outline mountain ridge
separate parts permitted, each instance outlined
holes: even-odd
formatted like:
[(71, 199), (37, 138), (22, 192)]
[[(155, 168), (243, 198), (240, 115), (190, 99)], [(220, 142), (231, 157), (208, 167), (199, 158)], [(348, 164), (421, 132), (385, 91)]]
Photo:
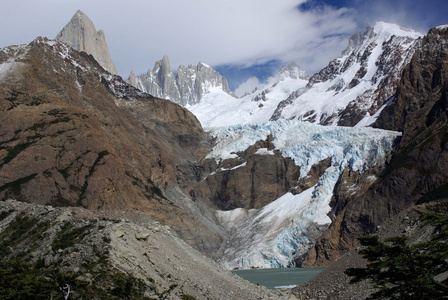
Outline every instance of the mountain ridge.
[[(373, 27), (367, 27), (365, 32), (354, 33), (349, 40), (349, 44), (340, 57), (333, 60), (322, 70), (310, 77), (296, 65), (290, 65), (291, 70), (295, 69), (299, 76), (290, 73), (289, 77), (285, 71), (288, 67), (284, 67), (275, 75), (269, 79), (264, 88), (236, 100), (232, 99), (221, 93), (211, 94), (199, 103), (189, 108), (199, 119), (204, 127), (210, 127), (263, 122), (268, 120), (293, 119), (331, 126), (370, 126), (393, 95), (402, 70), (410, 60), (413, 52), (418, 46), (418, 40), (422, 35), (410, 29), (403, 29), (397, 25), (378, 21)], [(231, 116), (235, 112), (236, 116)]]
[[(394, 89), (389, 88), (395, 86), (404, 65), (409, 61), (412, 55), (414, 41), (423, 35), (414, 31), (401, 28), (394, 24), (379, 22), (372, 27), (368, 27), (364, 33), (356, 33), (350, 38), (348, 47), (342, 52), (342, 56), (331, 61), (328, 66), (312, 76), (306, 87), (293, 93), (284, 101), (280, 103), (271, 120), (281, 118), (290, 119), (295, 118), (305, 121), (314, 122), (324, 125), (355, 126), (362, 120), (370, 117), (387, 102), (394, 93)], [(309, 100), (316, 97), (320, 99), (317, 103)]]

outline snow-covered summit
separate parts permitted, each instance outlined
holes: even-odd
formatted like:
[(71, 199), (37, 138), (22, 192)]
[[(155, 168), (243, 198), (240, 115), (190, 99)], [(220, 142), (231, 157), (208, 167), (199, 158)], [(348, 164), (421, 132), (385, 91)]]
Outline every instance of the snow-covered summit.
[(380, 36), (384, 34), (385, 38), (385, 39), (389, 39), (392, 35), (398, 36), (402, 36), (411, 37), (416, 39), (422, 36), (423, 35), (411, 29), (405, 28), (393, 23), (383, 22), (384, 21), (380, 21), (375, 23), (373, 30), (376, 34)]
[(293, 79), (297, 79), (308, 80), (309, 78), (305, 70), (301, 69), (296, 63), (293, 62), (286, 66), (282, 66), (282, 67), (279, 72), (269, 79), (268, 82), (271, 82), (271, 84), (275, 84), (275, 83), (289, 78)]
[(271, 119), (275, 120), (280, 118), (289, 119), (295, 119), (327, 125), (333, 125), (354, 126), (364, 118), (369, 118), (389, 100), (393, 95), (402, 70), (412, 57), (421, 34), (409, 29), (403, 29), (397, 25), (378, 21), (373, 27), (368, 27), (364, 33), (356, 33), (350, 38), (348, 47), (344, 50), (341, 57), (331, 61), (329, 65), (316, 74), (312, 76), (307, 86), (296, 91), (283, 101), (279, 105)]

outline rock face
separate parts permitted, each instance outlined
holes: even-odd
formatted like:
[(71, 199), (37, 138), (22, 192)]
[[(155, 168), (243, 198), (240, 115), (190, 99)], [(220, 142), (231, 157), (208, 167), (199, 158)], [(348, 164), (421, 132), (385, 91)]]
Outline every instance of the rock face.
[(56, 40), (66, 43), (77, 51), (83, 51), (93, 56), (103, 68), (113, 74), (117, 74), (117, 71), (110, 56), (106, 41), (104, 32), (101, 30), (97, 31), (93, 23), (82, 11), (78, 10), (67, 25), (60, 31), (56, 37)]
[[(27, 45), (0, 49), (0, 111), (0, 199), (14, 198), (22, 201), (59, 206), (80, 206), (90, 209), (139, 209), (161, 222), (170, 226), (198, 248), (205, 251), (219, 242), (219, 234), (208, 231), (207, 217), (192, 212), (192, 203), (186, 195), (182, 196), (178, 182), (180, 176), (187, 182), (191, 179), (178, 171), (197, 164), (209, 149), (208, 139), (197, 119), (190, 113), (178, 105), (143, 93), (122, 81), (120, 77), (105, 72), (91, 56), (74, 50), (65, 44), (40, 38)], [(199, 237), (202, 229), (207, 238)]]
[(403, 130), (403, 136), (385, 170), (379, 175), (379, 179), (366, 191), (348, 201), (338, 214), (330, 227), (318, 241), (304, 262), (303, 266), (328, 265), (329, 262), (339, 258), (342, 253), (353, 247), (356, 236), (374, 232), (376, 227), (401, 211), (418, 203), (422, 203), (439, 199), (448, 198), (448, 177), (446, 171), (448, 167), (447, 121), (448, 69), (447, 61), (448, 27), (442, 26), (431, 30), (423, 39), (411, 61), (405, 68), (392, 103), (384, 109), (375, 126), (388, 129)]
[[(340, 300), (353, 299), (360, 300), (367, 299), (375, 290), (371, 282), (367, 281), (358, 282), (354, 284), (350, 282), (350, 277), (344, 274), (344, 271), (349, 268), (365, 268), (367, 261), (357, 253), (361, 248), (357, 247), (346, 253), (317, 276), (305, 283), (292, 289), (292, 292), (300, 299), (329, 299)], [(403, 235), (407, 237), (410, 243), (418, 243), (429, 240), (434, 231), (432, 227), (428, 225), (422, 227), (422, 223), (418, 212), (426, 212), (426, 205), (417, 205), (403, 211), (394, 217), (389, 219), (378, 228), (375, 233), (382, 241), (387, 238)]]
[(225, 160), (216, 166), (213, 159), (208, 161), (209, 167), (215, 171), (210, 174), (196, 186), (190, 193), (194, 199), (200, 198), (210, 200), (221, 210), (229, 210), (237, 208), (252, 209), (254, 208), (259, 209), (282, 196), (295, 186), (300, 174), (300, 169), (291, 158), (284, 158), (279, 151), (274, 151), (274, 146), (272, 143), (272, 136), (269, 136), (267, 140), (258, 142), (244, 151), (238, 154), (238, 158)]
[(280, 103), (270, 120), (285, 119), (296, 119), (326, 125), (354, 126), (364, 119), (363, 126), (368, 125), (375, 121), (371, 117), (393, 96), (403, 68), (409, 61), (416, 48), (415, 42), (421, 35), (413, 31), (400, 28), (396, 25), (379, 22), (373, 27), (368, 27), (364, 33), (356, 33), (350, 38), (349, 45), (343, 52), (341, 57), (331, 61), (327, 67), (311, 77), (307, 85), (291, 94), (288, 98)]
[(147, 74), (136, 77), (132, 71), (129, 77), (128, 82), (135, 87), (145, 92), (160, 98), (168, 99), (183, 106), (190, 106), (199, 102), (205, 94), (207, 94), (214, 89), (218, 89), (223, 91), (228, 94), (231, 94), (226, 78), (221, 75), (211, 67), (199, 61), (198, 66), (189, 65), (186, 67), (180, 64), (175, 77), (172, 71), (168, 57), (165, 55), (162, 60), (156, 62), (152, 71), (148, 70)]

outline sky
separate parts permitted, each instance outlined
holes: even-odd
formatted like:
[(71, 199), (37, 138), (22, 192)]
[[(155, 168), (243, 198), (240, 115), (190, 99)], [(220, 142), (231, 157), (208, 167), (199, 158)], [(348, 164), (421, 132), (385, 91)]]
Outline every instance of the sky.
[(335, 0), (180, 0), (41, 0), (1, 0), (3, 5), (0, 11), (0, 47), (29, 43), (38, 36), (53, 38), (69, 21), (79, 8), (93, 21), (97, 30), (104, 30), (110, 53), (119, 74), (126, 80), (133, 69), (136, 74), (143, 74), (166, 54), (174, 71), (180, 65), (196, 64), (201, 61), (213, 66), (228, 79), (231, 89), (235, 90), (242, 84), (248, 88), (263, 82), (283, 65), (294, 61), (311, 75), (327, 65), (330, 60), (340, 56), (341, 52), (348, 44), (348, 38), (354, 33), (360, 31), (364, 32), (367, 25), (373, 25), (378, 21), (390, 22), (425, 33), (432, 27), (448, 23), (448, 0)]

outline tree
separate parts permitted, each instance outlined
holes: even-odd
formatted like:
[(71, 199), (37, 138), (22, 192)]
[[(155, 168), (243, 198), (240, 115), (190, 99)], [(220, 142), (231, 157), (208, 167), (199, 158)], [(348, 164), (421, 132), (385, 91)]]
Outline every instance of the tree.
[(40, 275), (37, 271), (26, 264), (18, 260), (6, 261), (0, 260), (0, 299), (6, 299), (49, 299), (53, 296), (57, 296), (57, 285), (52, 281)]
[(353, 277), (350, 282), (354, 283), (364, 280), (370, 280), (377, 290), (367, 299), (405, 299), (409, 300), (436, 299), (448, 299), (448, 215), (432, 212), (421, 216), (424, 225), (430, 225), (434, 227), (434, 232), (429, 241), (413, 244), (408, 244), (408, 238), (404, 236), (393, 237), (381, 242), (377, 235), (363, 236), (357, 238), (365, 248), (359, 251), (367, 261), (366, 268), (349, 268), (344, 273)]

